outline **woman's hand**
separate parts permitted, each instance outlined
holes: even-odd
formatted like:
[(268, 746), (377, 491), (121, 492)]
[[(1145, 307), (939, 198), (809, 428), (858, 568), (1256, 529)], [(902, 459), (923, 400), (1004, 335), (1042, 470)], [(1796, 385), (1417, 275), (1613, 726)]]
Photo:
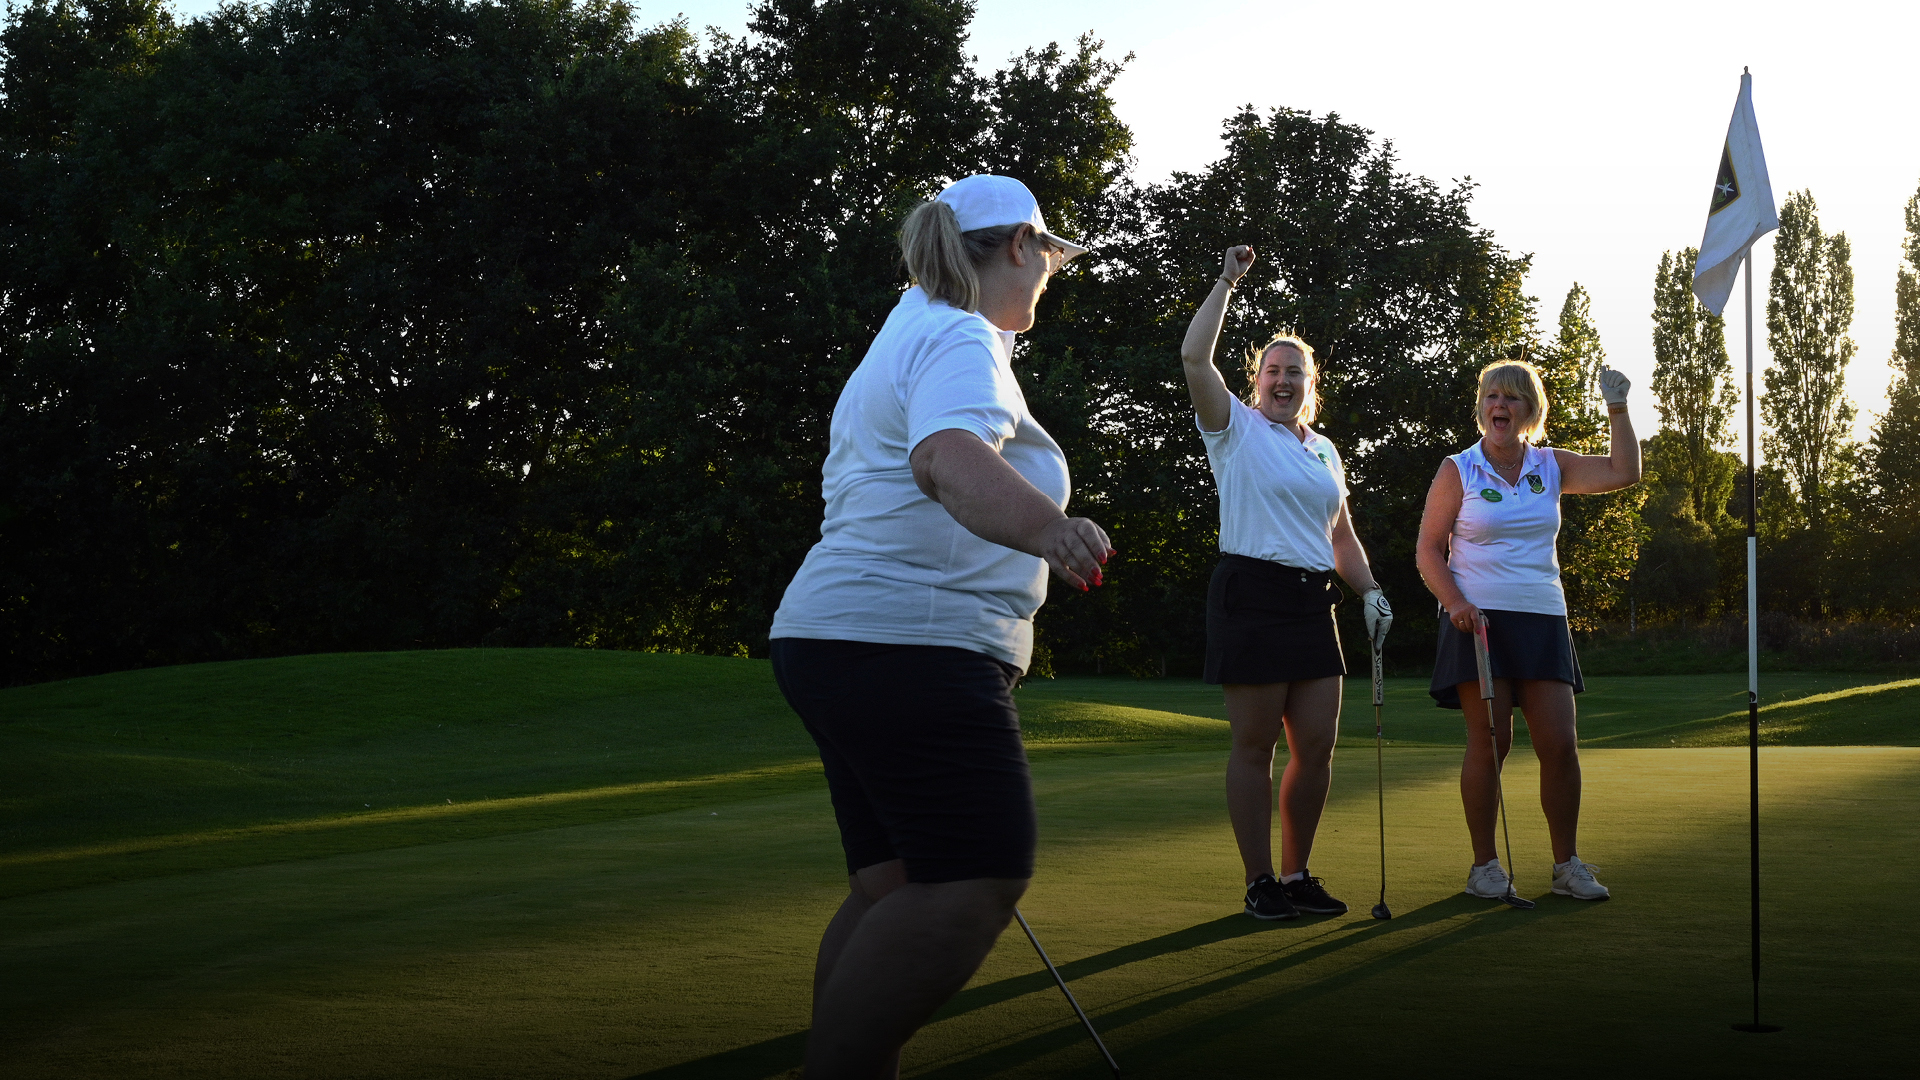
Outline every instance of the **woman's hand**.
[(1256, 258), (1254, 250), (1251, 246), (1239, 245), (1226, 250), (1224, 258), (1222, 277), (1230, 286), (1236, 283), (1252, 266)]
[(1470, 602), (1462, 598), (1458, 605), (1448, 609), (1448, 621), (1457, 629), (1466, 633), (1473, 633), (1478, 626), (1487, 625), (1488, 621), (1483, 612)]
[(1107, 534), (1092, 520), (1081, 517), (1057, 519), (1044, 529), (1039, 540), (1039, 553), (1056, 575), (1081, 591), (1102, 584), (1102, 566), (1115, 551), (1111, 546)]
[(1598, 377), (1598, 385), (1606, 405), (1610, 410), (1615, 406), (1626, 406), (1631, 382), (1623, 373), (1611, 368), (1602, 368)]

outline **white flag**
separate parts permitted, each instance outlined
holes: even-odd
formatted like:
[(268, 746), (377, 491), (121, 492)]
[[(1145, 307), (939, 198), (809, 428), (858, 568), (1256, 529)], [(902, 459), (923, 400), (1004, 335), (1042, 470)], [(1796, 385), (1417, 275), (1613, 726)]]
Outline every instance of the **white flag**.
[(1694, 276), (1693, 291), (1703, 305), (1717, 315), (1722, 312), (1736, 279), (1742, 254), (1764, 234), (1780, 227), (1751, 101), (1751, 75), (1743, 72), (1738, 96), (1725, 141)]

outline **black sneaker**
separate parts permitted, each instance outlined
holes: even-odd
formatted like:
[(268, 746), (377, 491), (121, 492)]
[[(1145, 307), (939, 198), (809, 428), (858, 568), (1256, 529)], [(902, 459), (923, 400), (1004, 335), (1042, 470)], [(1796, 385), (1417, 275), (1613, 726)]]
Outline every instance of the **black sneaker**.
[(1338, 915), (1348, 913), (1348, 905), (1330, 896), (1324, 889), (1322, 879), (1304, 873), (1300, 879), (1279, 885), (1291, 902), (1291, 906), (1301, 912), (1328, 915)]
[(1271, 874), (1262, 874), (1247, 887), (1244, 912), (1260, 920), (1289, 920), (1299, 917), (1295, 904), (1289, 899), (1287, 891)]

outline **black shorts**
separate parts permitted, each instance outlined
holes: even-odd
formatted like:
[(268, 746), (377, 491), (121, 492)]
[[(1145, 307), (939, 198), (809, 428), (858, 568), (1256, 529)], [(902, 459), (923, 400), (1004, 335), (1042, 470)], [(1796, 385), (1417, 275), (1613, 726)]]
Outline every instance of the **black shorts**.
[(1012, 692), (1020, 670), (993, 657), (959, 648), (781, 637), (771, 642), (772, 666), (778, 685), (818, 746), (850, 874), (864, 867), (901, 858), (909, 882), (936, 883), (981, 878), (1025, 879), (1032, 877), (1037, 837), (1035, 805)]
[[(1493, 677), (1521, 680), (1550, 680), (1568, 683), (1576, 694), (1584, 692), (1584, 684), (1565, 616), (1486, 609), (1490, 668)], [(1441, 708), (1461, 709), (1458, 685), (1478, 682), (1478, 670), (1472, 635), (1457, 629), (1443, 616), (1440, 621), (1436, 660), (1429, 693)]]
[(1328, 571), (1312, 571), (1234, 554), (1223, 554), (1209, 582), (1206, 613), (1207, 647), (1204, 679), (1211, 684), (1259, 684), (1344, 676), (1346, 672), (1332, 610), (1342, 597)]

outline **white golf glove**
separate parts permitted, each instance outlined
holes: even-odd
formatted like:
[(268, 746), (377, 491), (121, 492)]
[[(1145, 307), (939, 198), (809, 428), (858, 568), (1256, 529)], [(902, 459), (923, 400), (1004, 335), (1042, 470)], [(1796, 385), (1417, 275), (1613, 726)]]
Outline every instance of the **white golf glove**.
[(1378, 587), (1365, 592), (1361, 599), (1363, 618), (1372, 648), (1376, 651), (1383, 649), (1385, 640), (1393, 619), (1392, 611), (1382, 592)]
[(1618, 370), (1603, 367), (1598, 378), (1599, 388), (1607, 406), (1622, 405), (1626, 403), (1631, 384), (1628, 378)]

